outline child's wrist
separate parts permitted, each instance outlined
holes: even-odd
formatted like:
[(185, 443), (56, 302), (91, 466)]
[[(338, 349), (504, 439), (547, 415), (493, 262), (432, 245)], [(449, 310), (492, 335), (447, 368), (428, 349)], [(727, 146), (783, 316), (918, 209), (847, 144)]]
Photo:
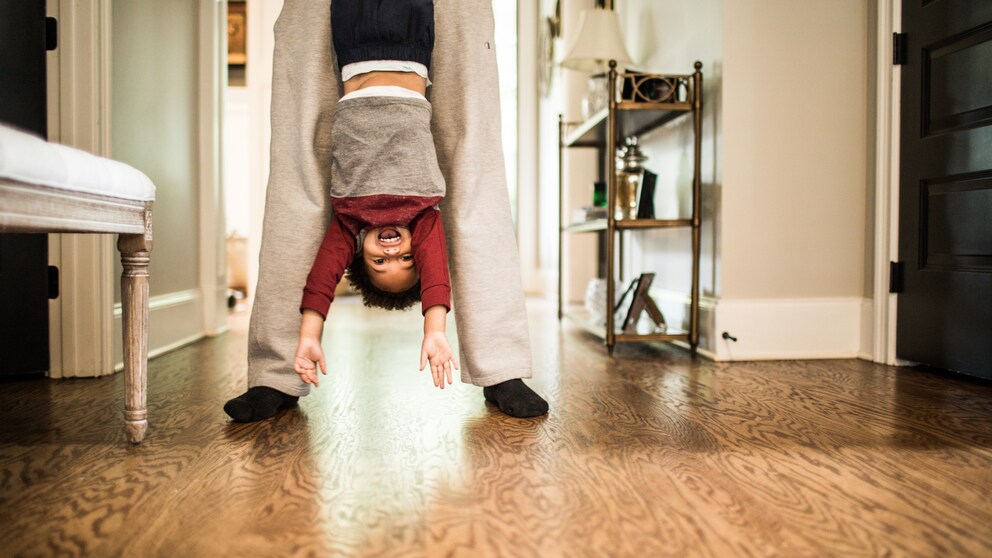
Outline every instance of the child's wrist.
[(307, 337), (319, 340), (323, 334), (324, 319), (322, 315), (311, 309), (304, 309), (301, 319), (300, 334), (300, 338)]
[(436, 332), (444, 333), (446, 328), (446, 316), (447, 308), (441, 304), (429, 307), (424, 314), (424, 331), (425, 335), (429, 333)]

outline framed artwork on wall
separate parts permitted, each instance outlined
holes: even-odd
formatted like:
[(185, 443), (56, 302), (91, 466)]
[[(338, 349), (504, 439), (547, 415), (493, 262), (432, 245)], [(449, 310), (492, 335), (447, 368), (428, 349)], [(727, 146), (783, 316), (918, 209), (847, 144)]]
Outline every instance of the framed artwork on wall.
[(228, 65), (245, 65), (247, 60), (246, 51), (247, 15), (245, 2), (230, 2), (228, 5), (228, 21), (227, 25), (228, 37)]

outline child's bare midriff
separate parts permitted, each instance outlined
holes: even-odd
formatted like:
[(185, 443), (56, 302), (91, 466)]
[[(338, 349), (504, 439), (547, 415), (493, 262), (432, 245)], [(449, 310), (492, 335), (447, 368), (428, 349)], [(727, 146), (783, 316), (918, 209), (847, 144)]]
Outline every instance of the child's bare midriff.
[(399, 86), (425, 95), (427, 82), (425, 78), (413, 72), (383, 71), (373, 71), (354, 76), (344, 83), (344, 95), (372, 86)]

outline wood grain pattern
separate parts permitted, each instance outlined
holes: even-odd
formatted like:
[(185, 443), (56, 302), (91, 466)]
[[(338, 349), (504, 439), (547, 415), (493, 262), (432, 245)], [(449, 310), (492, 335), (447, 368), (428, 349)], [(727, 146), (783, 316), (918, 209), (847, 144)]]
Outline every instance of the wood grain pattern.
[(549, 397), (553, 413), (540, 420), (511, 419), (484, 402), (479, 388), (458, 384), (439, 393), (417, 368), (420, 320), (416, 313), (390, 314), (361, 308), (353, 299), (340, 299), (324, 340), (332, 373), (300, 407), (261, 424), (232, 424), (220, 409), (224, 401), (244, 388), (246, 340), (245, 326), (151, 360), (149, 364), (149, 406), (154, 434), (138, 447), (125, 444), (118, 420), (124, 378), (0, 383), (0, 556), (715, 556), (989, 556), (992, 547), (992, 385), (918, 370), (879, 366), (859, 361), (712, 363), (667, 346), (623, 345), (616, 360), (606, 357), (598, 340), (576, 329), (558, 329), (552, 304), (531, 303), (531, 325), (537, 374), (530, 384)]
[(142, 442), (147, 429), (147, 372), (148, 354), (149, 274), (150, 252), (153, 246), (151, 213), (150, 208), (145, 213), (145, 233), (139, 234), (119, 235), (117, 246), (121, 255), (122, 269), (121, 285), (123, 353), (125, 380), (125, 424), (128, 440), (133, 443)]

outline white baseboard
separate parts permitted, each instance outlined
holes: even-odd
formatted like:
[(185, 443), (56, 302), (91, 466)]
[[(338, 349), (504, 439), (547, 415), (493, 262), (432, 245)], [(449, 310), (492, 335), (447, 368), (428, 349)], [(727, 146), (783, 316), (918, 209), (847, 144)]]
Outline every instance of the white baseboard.
[[(689, 315), (690, 299), (687, 293), (661, 289), (651, 289), (650, 294), (663, 314), (669, 326), (685, 330), (689, 330)], [(713, 333), (719, 299), (701, 296), (699, 308), (699, 342), (697, 348), (697, 354), (712, 360), (720, 360), (715, 350), (716, 344), (716, 339)], [(690, 344), (683, 342), (674, 342), (674, 344), (688, 349)]]
[(862, 298), (846, 298), (743, 300), (720, 300), (718, 308), (715, 332), (720, 335), (725, 331), (739, 340), (735, 342), (719, 338), (716, 352), (718, 360), (828, 359), (858, 357), (861, 343)]
[[(149, 297), (149, 358), (159, 355), (200, 339), (205, 336), (202, 325), (203, 315), (201, 292), (194, 289)], [(114, 370), (118, 371), (123, 369), (122, 342), (122, 313), (121, 304), (117, 302), (114, 306)]]
[(873, 300), (869, 298), (862, 298), (861, 303), (860, 347), (858, 354), (858, 358), (870, 361), (874, 361), (874, 308)]
[(207, 309), (204, 317), (205, 321), (205, 332), (206, 336), (213, 337), (221, 334), (229, 330), (228, 322), (229, 310), (227, 306), (227, 286), (223, 284), (215, 286), (214, 301), (213, 308)]
[[(871, 301), (859, 297), (841, 298), (787, 299), (721, 299), (700, 297), (698, 354), (717, 361), (863, 358), (871, 353)], [(650, 292), (671, 326), (683, 328), (688, 326), (688, 298), (685, 293), (654, 289)], [(724, 331), (737, 338), (736, 342), (721, 338)]]

